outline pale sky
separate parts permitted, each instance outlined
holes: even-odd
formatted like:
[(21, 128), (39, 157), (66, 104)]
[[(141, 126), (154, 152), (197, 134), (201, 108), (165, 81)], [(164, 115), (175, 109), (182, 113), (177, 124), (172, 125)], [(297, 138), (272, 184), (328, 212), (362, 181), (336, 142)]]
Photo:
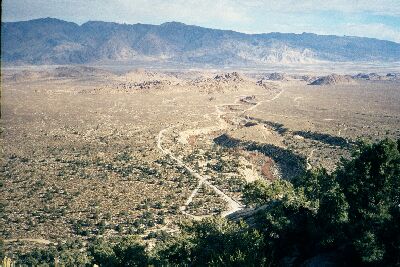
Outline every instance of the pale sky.
[(322, 34), (347, 35), (369, 37), (395, 41), (400, 43), (400, 0), (249, 0), (245, 1), (235, 0), (2, 0), (2, 21), (13, 21), (26, 20), (45, 17), (51, 17), (74, 22), (81, 24), (90, 20), (97, 20), (132, 24), (137, 23), (159, 24), (170, 21), (176, 21), (206, 27), (233, 30), (248, 33), (289, 32), (297, 33), (310, 32)]

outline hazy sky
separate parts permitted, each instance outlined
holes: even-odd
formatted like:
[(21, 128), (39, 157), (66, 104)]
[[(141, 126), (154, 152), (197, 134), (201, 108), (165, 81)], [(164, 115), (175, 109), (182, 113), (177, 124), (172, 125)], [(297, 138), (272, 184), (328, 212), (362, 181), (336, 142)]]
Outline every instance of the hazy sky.
[(350, 35), (372, 37), (400, 42), (400, 0), (259, 0), (130, 0), (2, 0), (2, 21), (16, 21), (44, 17), (52, 17), (75, 22), (80, 24), (90, 20), (97, 20), (127, 23), (139, 23), (159, 24), (169, 21), (175, 21), (213, 28), (228, 29), (249, 33), (278, 32), (312, 32), (320, 34)]

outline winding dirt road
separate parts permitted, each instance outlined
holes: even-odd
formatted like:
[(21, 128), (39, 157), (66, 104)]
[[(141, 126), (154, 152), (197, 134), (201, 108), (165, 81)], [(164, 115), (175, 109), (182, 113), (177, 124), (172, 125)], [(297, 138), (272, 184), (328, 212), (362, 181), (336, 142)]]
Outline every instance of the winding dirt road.
[[(229, 215), (242, 209), (244, 206), (227, 195), (218, 188), (212, 184), (207, 180), (208, 176), (203, 176), (198, 173), (186, 164), (169, 150), (163, 147), (162, 141), (164, 134), (175, 126), (171, 126), (160, 131), (157, 137), (157, 146), (160, 151), (167, 155), (172, 159), (180, 166), (184, 168), (193, 176), (198, 179), (198, 183), (196, 187), (187, 199), (184, 205), (180, 207), (181, 212), (186, 215), (196, 220), (198, 220), (211, 215), (198, 216), (190, 214), (186, 211), (187, 206), (191, 203), (201, 187), (201, 186), (205, 185), (212, 189), (214, 192), (227, 202), (229, 208), (225, 211), (221, 213), (221, 217), (225, 217)], [(242, 95), (237, 97), (238, 99), (233, 103), (215, 105), (217, 120), (218, 118), (218, 127), (221, 129), (226, 129), (229, 125), (222, 116), (228, 113), (220, 109), (226, 106), (239, 105), (240, 100), (245, 96)], [(247, 112), (253, 110), (258, 107), (261, 103), (274, 101), (280, 97), (284, 90), (282, 88), (273, 98), (257, 102), (238, 114), (243, 115)], [(234, 112), (228, 112), (231, 113), (236, 113)]]
[(164, 154), (169, 156), (172, 159), (180, 166), (184, 168), (193, 176), (198, 179), (198, 183), (196, 187), (186, 201), (184, 206), (180, 207), (181, 212), (195, 219), (200, 219), (205, 216), (198, 216), (189, 214), (185, 211), (187, 206), (192, 202), (193, 198), (197, 193), (201, 186), (204, 184), (211, 188), (211, 189), (228, 203), (229, 209), (220, 215), (224, 217), (228, 215), (241, 209), (242, 205), (231, 198), (209, 182), (206, 176), (202, 176), (186, 164), (181, 160), (175, 156), (167, 149), (163, 148), (162, 141), (164, 133), (174, 127), (170, 127), (160, 131), (157, 138), (157, 146)]

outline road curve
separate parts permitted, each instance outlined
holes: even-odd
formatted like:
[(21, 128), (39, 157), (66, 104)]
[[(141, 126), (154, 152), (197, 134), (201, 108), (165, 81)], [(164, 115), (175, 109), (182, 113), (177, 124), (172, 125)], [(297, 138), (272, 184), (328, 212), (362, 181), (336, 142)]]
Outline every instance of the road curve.
[(211, 189), (228, 203), (229, 209), (220, 215), (224, 217), (228, 215), (241, 209), (243, 206), (239, 203), (234, 200), (209, 182), (206, 177), (202, 176), (190, 167), (188, 166), (181, 160), (175, 156), (167, 149), (163, 148), (162, 144), (162, 140), (164, 133), (173, 127), (169, 127), (160, 131), (157, 138), (157, 146), (163, 153), (167, 155), (177, 163), (180, 166), (184, 168), (193, 176), (198, 179), (198, 184), (189, 197), (185, 203), (185, 206), (181, 207), (180, 209), (184, 214), (188, 215), (193, 218), (198, 219), (205, 216), (196, 216), (188, 214), (185, 210), (187, 205), (191, 203), (193, 198), (197, 193), (197, 192), (203, 184), (211, 188)]
[[(167, 155), (177, 163), (180, 166), (184, 168), (193, 176), (198, 179), (198, 183), (196, 187), (186, 201), (184, 206), (180, 207), (181, 212), (195, 220), (199, 220), (210, 215), (198, 216), (190, 214), (186, 212), (186, 208), (192, 201), (194, 197), (203, 184), (209, 187), (218, 195), (228, 203), (229, 209), (221, 213), (221, 217), (225, 217), (242, 209), (244, 206), (227, 195), (207, 180), (207, 177), (201, 175), (194, 170), (188, 166), (181, 160), (172, 154), (172, 152), (162, 146), (162, 141), (164, 133), (175, 126), (171, 126), (161, 130), (157, 137), (157, 146), (160, 151)], [(221, 111), (220, 107), (229, 105), (233, 104), (222, 104), (218, 105), (215, 105), (217, 118), (221, 129), (227, 128), (228, 124), (222, 117), (226, 112)], [(274, 101), (280, 97), (284, 90), (282, 88), (273, 98), (266, 100), (258, 102), (250, 107), (244, 110), (240, 113), (241, 115), (258, 107), (261, 103)], [(241, 98), (246, 96), (238, 96), (240, 101), (240, 97)], [(234, 104), (237, 104), (237, 100)]]

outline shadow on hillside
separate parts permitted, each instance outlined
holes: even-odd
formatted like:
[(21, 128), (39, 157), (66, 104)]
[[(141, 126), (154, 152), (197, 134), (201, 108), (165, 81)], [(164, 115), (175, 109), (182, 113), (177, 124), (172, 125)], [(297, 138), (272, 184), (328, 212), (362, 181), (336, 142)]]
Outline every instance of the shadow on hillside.
[[(352, 144), (352, 142), (342, 137), (334, 136), (329, 134), (307, 131), (295, 131), (291, 134), (301, 136), (305, 138), (310, 139), (321, 142), (326, 144), (343, 148), (349, 148)], [(246, 116), (246, 118), (256, 122), (259, 123), (263, 124), (270, 127), (276, 132), (281, 135), (286, 133), (288, 130), (288, 128), (284, 127), (284, 124), (279, 123), (248, 116)]]
[(288, 130), (288, 128), (285, 128), (283, 124), (275, 122), (268, 121), (258, 118), (247, 116), (246, 117), (246, 118), (268, 126), (272, 128), (275, 131), (280, 134), (283, 134), (287, 132)]
[(314, 132), (308, 131), (297, 131), (293, 132), (294, 135), (298, 135), (308, 139), (312, 139), (326, 144), (343, 148), (348, 148), (351, 144), (349, 141), (344, 138), (330, 135), (328, 134)]
[(240, 147), (245, 150), (250, 151), (257, 151), (274, 160), (279, 167), (283, 178), (284, 179), (290, 180), (304, 173), (306, 169), (306, 159), (301, 155), (295, 153), (295, 152), (270, 144), (261, 144), (254, 142), (243, 142), (237, 139), (232, 138), (226, 134), (217, 137), (213, 140), (215, 144), (228, 148)]

